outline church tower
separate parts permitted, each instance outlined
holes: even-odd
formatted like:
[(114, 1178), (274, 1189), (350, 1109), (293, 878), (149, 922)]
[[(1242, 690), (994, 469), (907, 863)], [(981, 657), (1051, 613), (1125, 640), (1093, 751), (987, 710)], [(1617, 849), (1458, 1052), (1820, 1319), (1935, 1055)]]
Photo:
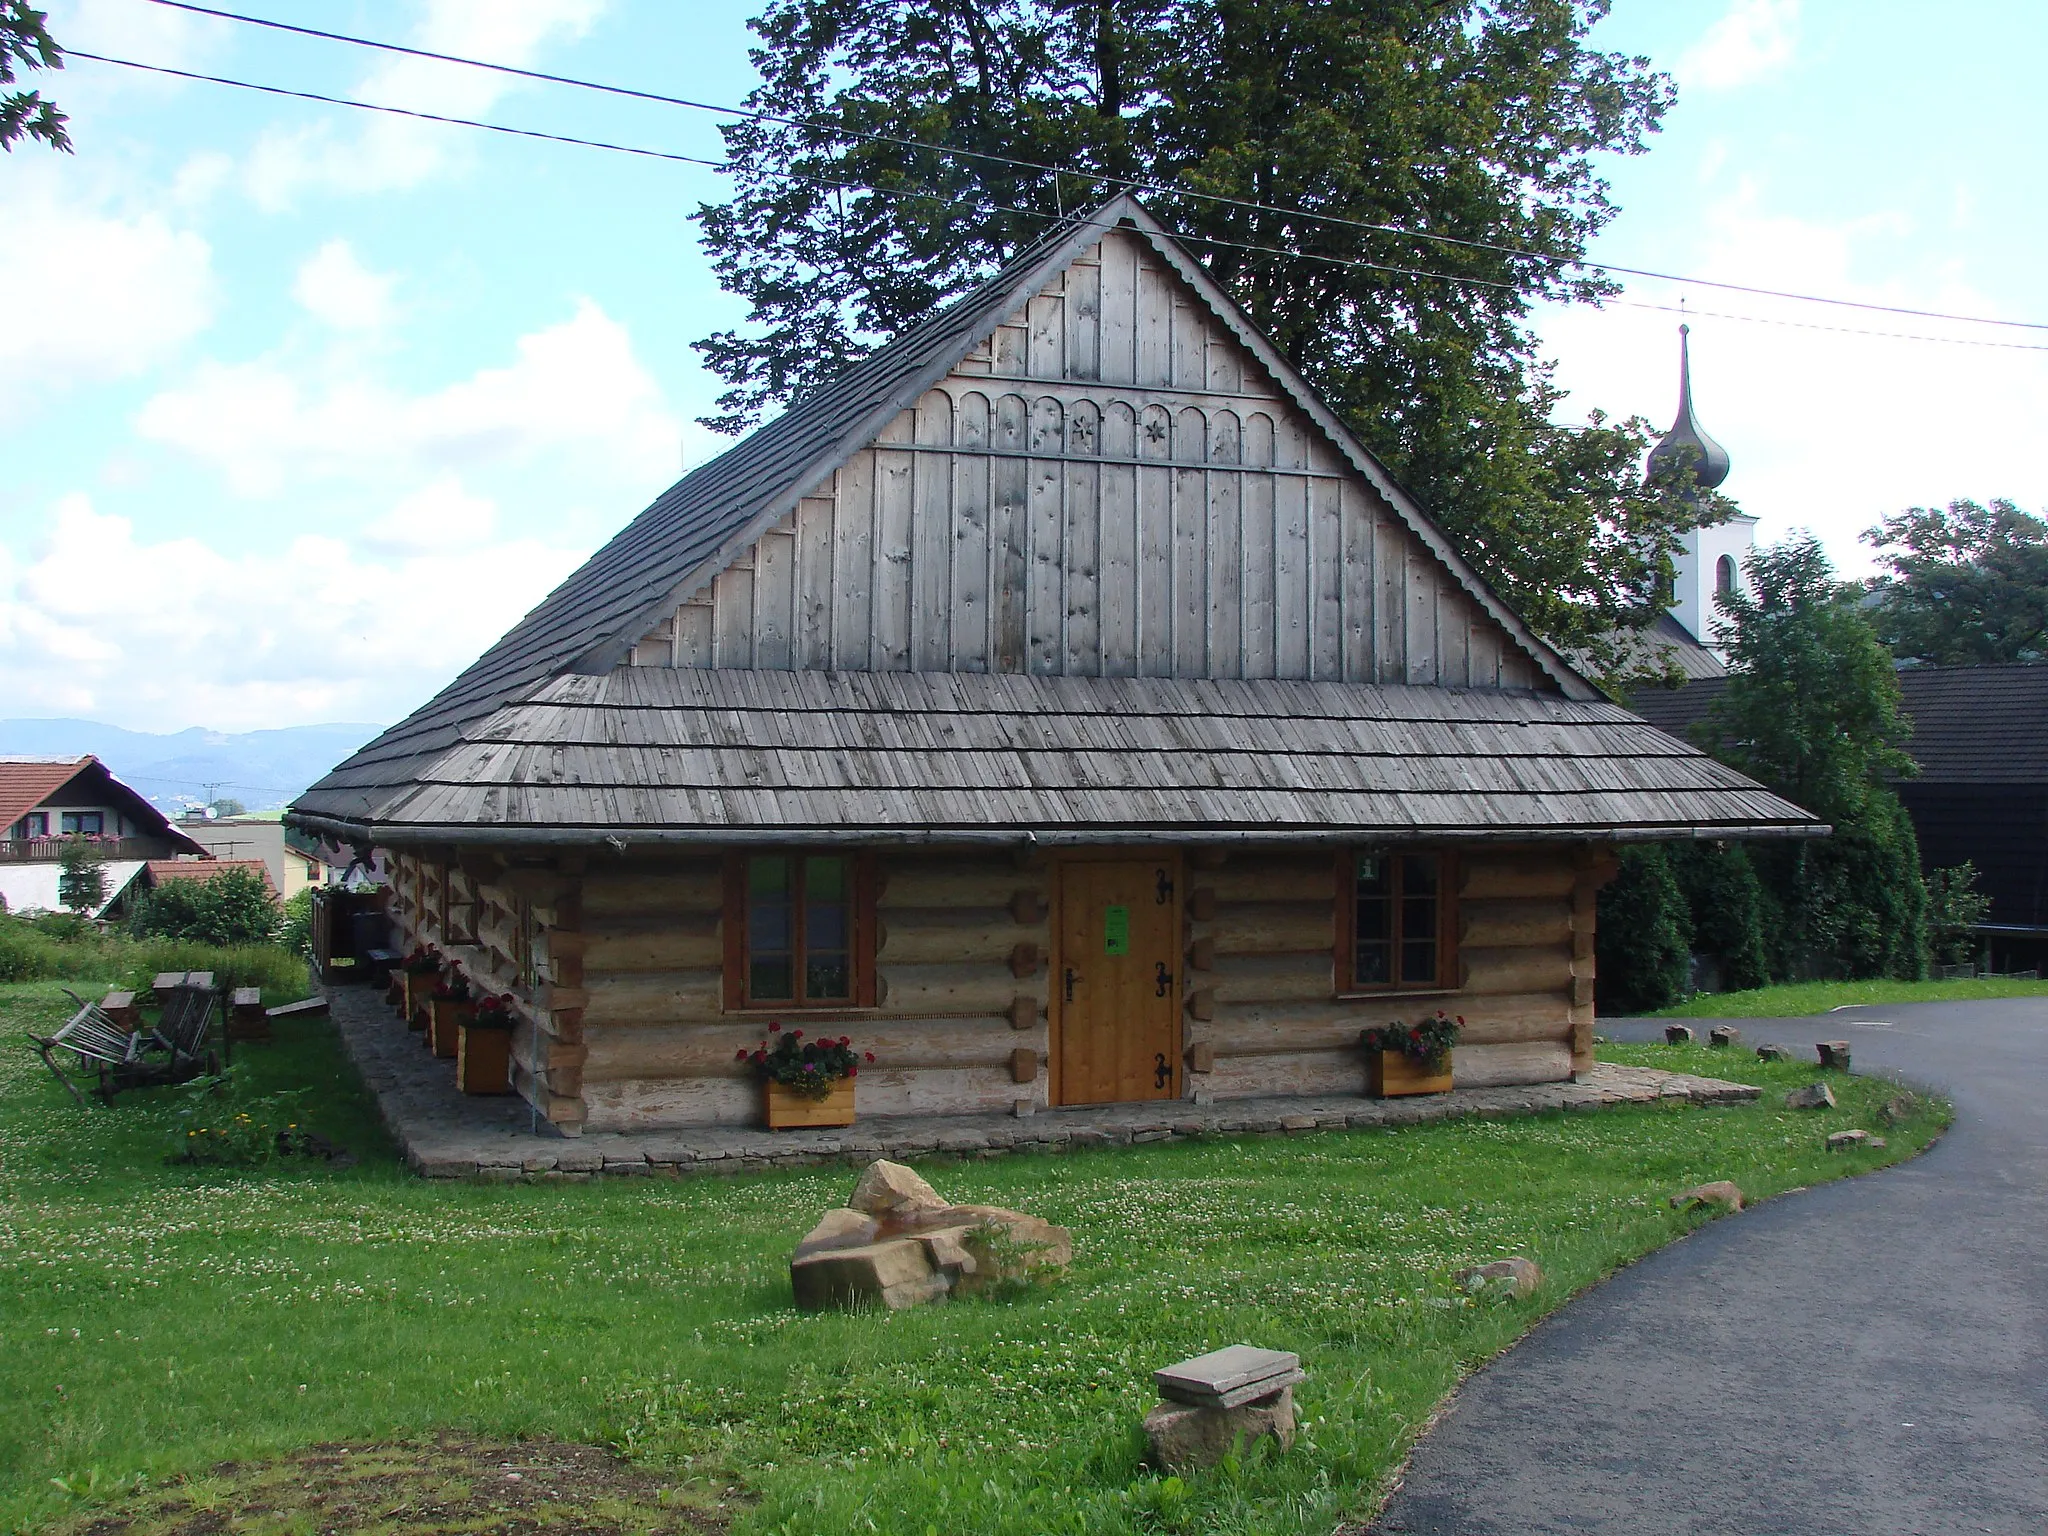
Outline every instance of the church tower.
[[(1676, 556), (1673, 595), (1668, 612), (1693, 638), (1720, 654), (1713, 634), (1720, 617), (1714, 601), (1717, 594), (1747, 584), (1742, 565), (1754, 543), (1755, 518), (1739, 512), (1727, 522), (1687, 533)], [(1689, 326), (1681, 325), (1680, 397), (1676, 421), (1647, 457), (1646, 474), (1651, 479), (1690, 464), (1698, 490), (1715, 491), (1724, 482), (1732, 465), (1728, 451), (1701, 428), (1695, 413), (1690, 375)]]

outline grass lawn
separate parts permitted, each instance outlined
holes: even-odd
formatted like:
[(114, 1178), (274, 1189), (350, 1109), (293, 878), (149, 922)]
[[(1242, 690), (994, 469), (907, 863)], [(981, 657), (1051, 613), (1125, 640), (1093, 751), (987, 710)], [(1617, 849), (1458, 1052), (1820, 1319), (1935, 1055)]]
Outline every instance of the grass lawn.
[(1679, 1005), (1643, 1016), (1654, 1018), (1788, 1018), (1820, 1014), (1841, 1006), (1978, 1000), (2048, 994), (2048, 981), (1997, 978), (1909, 981), (1881, 980), (1801, 983), (1719, 994), (1700, 994)]
[[(1731, 1177), (1755, 1198), (1911, 1155), (1945, 1123), (1938, 1105), (1890, 1131), (1888, 1150), (1826, 1154), (1824, 1132), (1864, 1124), (1896, 1089), (1881, 1080), (1837, 1080), (1838, 1111), (1786, 1112), (1779, 1097), (1816, 1070), (1700, 1048), (1612, 1047), (1613, 1056), (1760, 1082), (1762, 1104), (1713, 1108), (1652, 1106), (1607, 1112), (919, 1165), (948, 1198), (1015, 1206), (1072, 1227), (1077, 1261), (1065, 1282), (1009, 1301), (963, 1302), (898, 1314), (801, 1315), (790, 1306), (786, 1255), (817, 1212), (846, 1198), (849, 1168), (694, 1180), (515, 1185), (428, 1183), (403, 1174), (323, 1022), (294, 1025), (245, 1055), (266, 1083), (317, 1085), (312, 1127), (358, 1151), (358, 1166), (215, 1171), (163, 1163), (179, 1091), (124, 1096), (114, 1110), (74, 1107), (18, 1038), (61, 1014), (51, 986), (0, 989), (0, 1478), (0, 1529), (80, 1530), (109, 1499), (141, 1513), (131, 1536), (186, 1528), (150, 1514), (167, 1478), (326, 1444), (568, 1442), (619, 1446), (678, 1499), (743, 1532), (1316, 1533), (1369, 1509), (1416, 1431), (1455, 1382), (1577, 1289), (1708, 1218), (1669, 1211), (1664, 1196), (1690, 1183)], [(1182, 1483), (1143, 1470), (1139, 1429), (1154, 1367), (1237, 1340), (1300, 1351), (1312, 1376), (1299, 1392), (1303, 1439), (1287, 1458), (1258, 1455)], [(1515, 1252), (1538, 1258), (1550, 1280), (1529, 1303), (1475, 1302), (1451, 1286), (1457, 1267)], [(263, 1522), (245, 1512), (209, 1531), (327, 1530), (334, 1518), (300, 1513)], [(380, 1510), (380, 1532), (456, 1529)], [(229, 1472), (193, 1485), (240, 1510)]]

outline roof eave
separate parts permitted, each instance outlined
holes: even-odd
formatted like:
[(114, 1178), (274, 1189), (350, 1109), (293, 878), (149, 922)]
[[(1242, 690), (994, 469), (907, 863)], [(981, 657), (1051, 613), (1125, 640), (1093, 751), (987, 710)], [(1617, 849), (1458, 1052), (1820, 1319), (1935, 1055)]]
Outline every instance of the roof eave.
[(1730, 841), (1808, 839), (1831, 836), (1832, 827), (1818, 822), (1718, 824), (1707, 823), (1591, 824), (1569, 826), (1393, 827), (1261, 825), (1236, 828), (1205, 825), (1023, 827), (1019, 826), (851, 827), (841, 823), (775, 827), (421, 824), (351, 820), (308, 811), (291, 813), (288, 822), (346, 843), (367, 842), (378, 846), (445, 845), (562, 847), (711, 846), (841, 843), (868, 846), (930, 845), (1076, 847), (1164, 845), (1398, 842), (1406, 843)]

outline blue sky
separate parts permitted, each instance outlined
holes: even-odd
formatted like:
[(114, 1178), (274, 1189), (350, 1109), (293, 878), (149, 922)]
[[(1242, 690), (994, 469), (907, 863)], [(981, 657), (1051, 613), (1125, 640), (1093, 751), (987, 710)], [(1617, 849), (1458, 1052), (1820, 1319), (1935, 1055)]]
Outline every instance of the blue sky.
[[(14, 298), (0, 350), (0, 714), (91, 716), (135, 729), (245, 729), (333, 719), (390, 721), (432, 693), (681, 470), (719, 445), (692, 422), (717, 392), (688, 343), (741, 317), (711, 278), (688, 215), (721, 184), (707, 171), (165, 80), (80, 60), (50, 83), (73, 119), (75, 157), (22, 149), (0, 161), (0, 289)], [(1650, 153), (1609, 168), (1622, 214), (1597, 247), (1605, 259), (1731, 281), (2014, 319), (2048, 319), (2036, 288), (2048, 188), (2029, 102), (2048, 40), (2048, 6), (1820, 0), (1619, 0), (1599, 39), (1676, 72), (1682, 98)], [(2048, 346), (2048, 332), (2001, 331), (1630, 280), (1630, 301), (1692, 308), (1700, 414), (1735, 457), (1728, 487), (1773, 538), (1811, 526), (1849, 570), (1867, 565), (1855, 535), (1889, 509), (1964, 495), (2048, 504), (2038, 427), (2048, 405), (2048, 353), (1893, 340), (1728, 317)], [(204, 21), (135, 0), (52, 0), (52, 27), (68, 46), (200, 70), (715, 157), (715, 119)], [(725, 102), (745, 94), (748, 5), (617, 0), (248, 0), (256, 13)], [(1572, 414), (1673, 411), (1676, 314), (1621, 306), (1540, 316)]]

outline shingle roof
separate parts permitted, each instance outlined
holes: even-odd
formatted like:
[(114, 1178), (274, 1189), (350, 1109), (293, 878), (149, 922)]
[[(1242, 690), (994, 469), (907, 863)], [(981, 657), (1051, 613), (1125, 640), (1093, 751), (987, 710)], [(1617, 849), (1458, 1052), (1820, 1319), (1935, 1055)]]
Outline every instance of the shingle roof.
[(345, 763), (405, 750), (422, 768), (460, 738), (461, 728), (562, 672), (605, 672), (696, 582), (738, 553), (832, 469), (870, 440), (1106, 230), (1123, 224), (1145, 234), (1314, 418), (1449, 570), (1568, 695), (1598, 697), (1595, 691), (1494, 596), (1422, 511), (1194, 262), (1135, 199), (1120, 197), (1059, 225), (981, 286), (837, 375), (833, 380), (673, 485), (440, 693)]
[[(1904, 712), (1914, 729), (1904, 748), (1921, 767), (1915, 782), (2048, 783), (2048, 664), (1976, 667), (1912, 667), (1898, 672)], [(1683, 738), (1727, 687), (1726, 678), (1696, 680), (1677, 690), (1646, 689), (1630, 699), (1630, 708), (1658, 727)]]
[(1811, 834), (1823, 830), (1796, 808), (1613, 705), (1522, 693), (1328, 683), (970, 674), (846, 673), (630, 668), (602, 677), (561, 677), (497, 713), (417, 775), (407, 759), (360, 758), (302, 797), (296, 812), (312, 826), (372, 826), (398, 841), (703, 840), (850, 835), (871, 841), (975, 836), (1062, 841), (1399, 836), (1491, 837)]

